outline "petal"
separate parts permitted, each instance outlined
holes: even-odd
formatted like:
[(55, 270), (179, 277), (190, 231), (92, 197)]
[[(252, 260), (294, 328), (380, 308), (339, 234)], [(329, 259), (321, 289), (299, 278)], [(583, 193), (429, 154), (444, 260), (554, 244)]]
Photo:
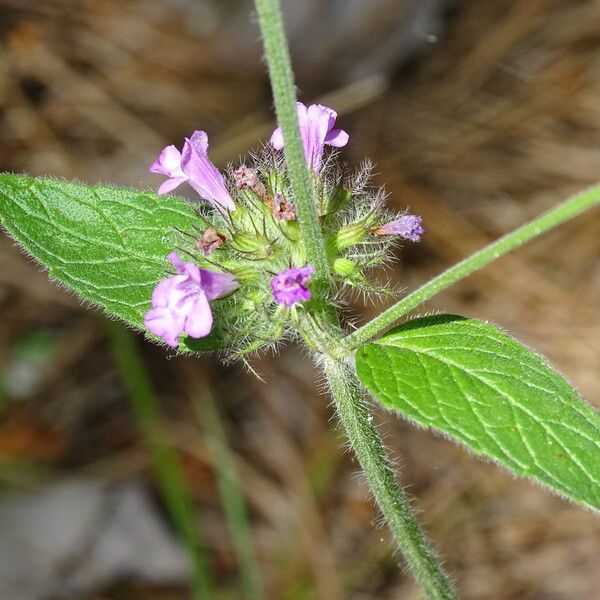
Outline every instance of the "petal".
[(171, 293), (172, 287), (177, 283), (174, 281), (174, 277), (168, 277), (168, 278), (161, 280), (156, 286), (153, 291), (152, 296), (152, 306), (156, 308), (157, 307), (165, 307), (169, 305), (169, 300)]
[(159, 195), (163, 195), (169, 193), (187, 180), (187, 175), (182, 177), (176, 177), (168, 179), (160, 185), (157, 192)]
[(343, 130), (339, 129), (332, 129), (327, 135), (325, 139), (325, 143), (332, 146), (337, 147), (342, 147), (346, 145), (349, 141), (349, 137), (348, 133)]
[(199, 338), (204, 337), (209, 334), (212, 329), (213, 319), (212, 313), (208, 299), (204, 293), (200, 293), (197, 297), (194, 303), (190, 309), (185, 320), (184, 331), (190, 336), (194, 338)]
[(191, 140), (186, 140), (183, 152), (182, 166), (183, 170), (189, 178), (189, 183), (206, 201), (223, 209), (232, 211), (235, 210), (235, 205), (226, 187), (223, 177), (219, 171), (206, 155), (197, 151)]
[(233, 292), (240, 287), (235, 275), (220, 273), (204, 269), (200, 269), (201, 277), (201, 288), (209, 300), (214, 300)]
[(180, 152), (173, 144), (164, 148), (149, 169), (150, 172), (172, 176), (181, 172), (181, 159), (182, 157)]
[(202, 279), (201, 271), (195, 264), (191, 263), (186, 263), (183, 265), (183, 269), (189, 280), (193, 281), (198, 287), (201, 287)]
[(325, 139), (330, 128), (330, 120), (335, 121), (336, 112), (327, 107), (320, 105), (310, 105), (307, 110), (307, 121), (304, 134), (305, 152), (308, 164), (317, 173), (320, 169)]
[(183, 274), (184, 272), (184, 266), (181, 260), (176, 252), (171, 252), (167, 257), (167, 258), (171, 263), (176, 270)]
[(149, 310), (145, 315), (144, 324), (147, 329), (153, 334), (162, 338), (170, 346), (175, 348), (178, 344), (178, 339), (183, 329), (184, 322), (182, 318), (168, 308), (158, 307)]
[(274, 130), (272, 134), (269, 142), (271, 146), (277, 150), (283, 149), (284, 145), (284, 140), (282, 131), (280, 127), (279, 127)]
[(307, 114), (309, 120), (314, 121), (321, 121), (327, 125), (328, 132), (334, 125), (337, 117), (337, 114), (335, 110), (329, 107), (323, 105), (317, 104), (313, 104), (308, 107)]
[(305, 104), (301, 102), (297, 102), (297, 111), (299, 123), (301, 128), (302, 128), (302, 126), (306, 124), (308, 117), (308, 108)]
[(315, 270), (312, 265), (307, 265), (297, 269), (297, 272), (300, 277), (300, 281), (302, 285), (306, 285), (309, 278), (314, 274)]
[(207, 155), (209, 145), (208, 140), (208, 136), (206, 132), (201, 130), (196, 130), (189, 139), (189, 142), (197, 153)]

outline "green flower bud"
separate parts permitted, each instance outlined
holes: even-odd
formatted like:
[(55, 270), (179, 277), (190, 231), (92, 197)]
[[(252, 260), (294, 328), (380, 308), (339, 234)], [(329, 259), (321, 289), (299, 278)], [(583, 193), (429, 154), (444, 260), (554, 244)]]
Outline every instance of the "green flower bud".
[(272, 254), (273, 248), (273, 243), (261, 234), (252, 234), (238, 230), (232, 237), (233, 247), (242, 252), (254, 254), (258, 258), (267, 258)]
[(231, 271), (242, 285), (250, 286), (259, 284), (262, 278), (262, 273), (255, 267), (257, 266), (243, 264), (245, 265), (238, 265), (232, 266)]
[(376, 214), (372, 213), (355, 222), (341, 228), (337, 233), (335, 239), (335, 244), (338, 251), (341, 251), (347, 248), (358, 244), (362, 242), (366, 236), (370, 234), (370, 231), (376, 218)]
[(346, 258), (339, 258), (334, 261), (333, 266), (334, 272), (339, 276), (345, 278), (349, 277), (359, 268), (357, 264), (350, 260)]

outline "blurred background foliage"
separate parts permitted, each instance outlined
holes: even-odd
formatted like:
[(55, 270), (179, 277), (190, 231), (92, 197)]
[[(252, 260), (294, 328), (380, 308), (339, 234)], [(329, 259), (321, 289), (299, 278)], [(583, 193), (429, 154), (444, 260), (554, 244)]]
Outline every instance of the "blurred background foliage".
[[(102, 317), (53, 284), (4, 237), (0, 239), (0, 600), (189, 599), (189, 548), (196, 559), (195, 575), (220, 598), (328, 599), (417, 598), (416, 590), (391, 551), (386, 530), (371, 527), (377, 519), (311, 363), (297, 347), (253, 360), (266, 385), (238, 365), (222, 367), (216, 358), (183, 359), (107, 327)], [(600, 178), (600, 3), (596, 0), (304, 0), (285, 4), (301, 99), (335, 106), (352, 141), (342, 156), (352, 165), (369, 156), (377, 165), (376, 183), (386, 183), (392, 206), (422, 214), (428, 231), (420, 245), (402, 248), (400, 262), (384, 275), (409, 289), (501, 234)], [(199, 128), (209, 131), (212, 157), (220, 166), (236, 160), (270, 133), (274, 119), (251, 3), (245, 0), (0, 0), (0, 169), (142, 187), (158, 185), (146, 169), (160, 149)], [(377, 416), (393, 454), (401, 458), (403, 480), (418, 499), (423, 519), (465, 599), (596, 599), (599, 587), (600, 524), (593, 514), (572, 506), (467, 455), (465, 451), (382, 412)], [(427, 308), (492, 320), (543, 353), (599, 408), (600, 221), (596, 212), (567, 225), (433, 299)], [(375, 307), (356, 302), (357, 319), (374, 315)]]

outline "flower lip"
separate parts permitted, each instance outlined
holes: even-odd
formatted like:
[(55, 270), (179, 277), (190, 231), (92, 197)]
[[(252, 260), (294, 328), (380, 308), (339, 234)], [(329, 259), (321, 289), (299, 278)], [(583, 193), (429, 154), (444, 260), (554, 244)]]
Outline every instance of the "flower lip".
[[(297, 106), (299, 126), (304, 148), (305, 156), (308, 166), (316, 173), (320, 172), (325, 144), (335, 147), (343, 147), (349, 142), (349, 134), (341, 129), (334, 129), (337, 113), (331, 108), (317, 104), (307, 106), (298, 101)], [(270, 143), (272, 147), (279, 150), (285, 146), (282, 129), (278, 126), (270, 137)]]
[(289, 308), (299, 302), (307, 301), (311, 299), (311, 293), (307, 286), (308, 280), (314, 273), (314, 268), (311, 264), (303, 267), (293, 267), (282, 271), (271, 279), (271, 288), (275, 301)]

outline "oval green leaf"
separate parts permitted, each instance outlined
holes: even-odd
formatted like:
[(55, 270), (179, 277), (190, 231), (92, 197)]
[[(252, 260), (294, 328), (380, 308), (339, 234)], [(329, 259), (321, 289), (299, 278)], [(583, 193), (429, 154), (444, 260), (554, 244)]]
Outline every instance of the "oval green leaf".
[(359, 379), (385, 407), (395, 410), (422, 426), (431, 428), (459, 441), (477, 454), (491, 458), (518, 475), (530, 477), (566, 497), (595, 509), (600, 509), (600, 415), (579, 396), (576, 391), (539, 356), (490, 324), (450, 315), (416, 319), (396, 328), (375, 342), (361, 347), (355, 356)]
[[(166, 256), (175, 249), (175, 230), (190, 231), (194, 220), (194, 209), (183, 201), (173, 197), (100, 185), (90, 186), (61, 180), (36, 178), (0, 173), (0, 223), (26, 251), (48, 269), (50, 276), (67, 286), (84, 299), (92, 302), (138, 329), (143, 329), (143, 316), (148, 309), (153, 288), (166, 273), (168, 266)], [(224, 346), (221, 336), (200, 339), (181, 343), (180, 350), (206, 350)]]

